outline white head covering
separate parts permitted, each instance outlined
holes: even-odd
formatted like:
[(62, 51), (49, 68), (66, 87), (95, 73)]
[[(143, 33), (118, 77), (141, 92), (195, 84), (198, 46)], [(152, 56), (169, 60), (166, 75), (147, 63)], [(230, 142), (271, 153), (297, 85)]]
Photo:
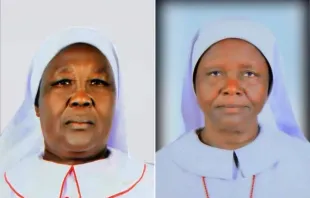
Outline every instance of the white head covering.
[(190, 55), (189, 65), (184, 80), (182, 100), (182, 112), (184, 125), (187, 132), (204, 126), (204, 116), (197, 102), (193, 84), (193, 75), (197, 62), (206, 50), (212, 45), (221, 40), (229, 38), (235, 38), (244, 40), (252, 44), (258, 48), (269, 62), (272, 71), (273, 79), (272, 89), (266, 105), (269, 105), (271, 111), (277, 128), (281, 131), (291, 136), (300, 138), (304, 140), (306, 139), (295, 120), (285, 89), (280, 68), (281, 66), (281, 59), (279, 51), (277, 47), (276, 39), (270, 31), (261, 25), (244, 19), (236, 19), (234, 20), (229, 20), (217, 21), (206, 26), (199, 31), (193, 39)]
[(119, 66), (119, 62), (115, 48), (111, 42), (94, 29), (77, 27), (72, 27), (56, 34), (48, 39), (39, 49), (32, 61), (28, 77), (26, 93), (25, 98), (23, 103), (13, 118), (9, 123), (0, 136), (0, 163), (3, 168), (9, 167), (13, 164), (29, 155), (41, 152), (44, 148), (43, 137), (41, 131), (39, 119), (35, 116), (34, 103), (42, 75), (46, 67), (51, 60), (59, 51), (68, 46), (75, 43), (87, 43), (99, 49), (107, 58), (111, 66), (114, 75), (116, 91), (116, 104), (112, 128), (108, 142), (108, 146), (127, 152), (127, 148), (126, 135), (124, 129), (123, 110), (121, 101), (121, 86)]

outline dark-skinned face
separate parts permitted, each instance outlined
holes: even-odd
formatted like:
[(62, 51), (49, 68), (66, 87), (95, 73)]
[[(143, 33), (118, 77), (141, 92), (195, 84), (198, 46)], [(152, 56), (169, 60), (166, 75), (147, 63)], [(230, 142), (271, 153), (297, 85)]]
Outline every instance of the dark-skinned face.
[(111, 127), (114, 113), (115, 97), (115, 86), (112, 69), (106, 57), (96, 48), (86, 44), (74, 44), (63, 49), (51, 60), (43, 74), (40, 87), (39, 106), (35, 107), (36, 113), (40, 120), (46, 149), (53, 154), (62, 158), (88, 157), (96, 154), (105, 148)]
[(247, 122), (255, 120), (262, 109), (268, 96), (269, 77), (268, 64), (263, 56), (257, 48), (251, 44), (245, 41), (237, 39), (226, 39), (216, 43), (207, 50), (201, 58), (198, 66), (195, 81), (195, 87), (198, 103), (205, 116), (207, 121), (228, 129), (235, 126), (246, 124)]

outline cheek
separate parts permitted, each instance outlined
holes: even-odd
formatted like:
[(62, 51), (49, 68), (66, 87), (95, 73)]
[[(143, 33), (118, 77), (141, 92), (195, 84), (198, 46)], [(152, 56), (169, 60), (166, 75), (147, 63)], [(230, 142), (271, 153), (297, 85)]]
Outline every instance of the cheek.
[(109, 120), (109, 121), (113, 119), (114, 108), (115, 104), (115, 99), (114, 95), (110, 94), (102, 95), (103, 94), (98, 95), (100, 94), (96, 95), (94, 95), (93, 98), (95, 102), (95, 107), (98, 114), (102, 119), (103, 120)]
[(43, 100), (42, 101), (42, 107), (45, 111), (44, 113), (53, 115), (59, 117), (64, 110), (68, 99), (69, 98), (65, 95), (57, 94), (53, 93), (55, 94), (47, 94), (45, 95)]
[(39, 110), (40, 112), (40, 117), (41, 125), (43, 129), (46, 128), (46, 129), (51, 128), (55, 129), (54, 128), (59, 126), (59, 122), (61, 117), (62, 111), (63, 113), (65, 103), (64, 100), (59, 99), (61, 98), (61, 97), (53, 95), (45, 95), (43, 99), (41, 101)]
[(254, 106), (260, 109), (264, 106), (266, 99), (267, 101), (268, 93), (268, 87), (262, 84), (258, 84), (256, 85), (248, 86), (246, 90), (247, 96), (248, 98)]
[(206, 110), (204, 109), (209, 109), (212, 104), (217, 97), (219, 92), (218, 89), (218, 85), (215, 84), (211, 85), (210, 84), (203, 81), (197, 81), (196, 84), (196, 95), (198, 103), (199, 104), (201, 109)]
[(41, 104), (40, 107), (40, 122), (42, 133), (44, 137), (45, 140), (49, 142), (52, 141), (57, 141), (57, 137), (59, 137), (56, 135), (59, 130), (60, 127), (59, 116), (56, 116), (53, 108), (47, 108), (50, 107), (45, 104)]

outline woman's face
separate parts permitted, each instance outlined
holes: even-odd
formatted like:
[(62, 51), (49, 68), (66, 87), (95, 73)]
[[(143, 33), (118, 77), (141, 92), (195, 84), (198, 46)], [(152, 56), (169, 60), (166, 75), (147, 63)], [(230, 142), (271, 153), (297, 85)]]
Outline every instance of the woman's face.
[(257, 116), (262, 109), (267, 98), (269, 77), (268, 70), (268, 65), (262, 54), (252, 45), (245, 41), (237, 39), (225, 39), (215, 44), (207, 50), (200, 60), (197, 70), (195, 82), (195, 86), (197, 98), (199, 104), (206, 117), (206, 122), (210, 122), (225, 129), (232, 129), (257, 119)]
[(98, 49), (86, 44), (74, 44), (63, 49), (51, 60), (43, 74), (40, 89), (39, 102), (39, 106), (35, 108), (37, 116), (40, 117), (41, 126), (45, 141), (46, 149), (56, 155), (63, 158), (88, 157), (96, 154), (105, 147), (111, 127), (114, 112), (115, 98), (115, 84), (111, 67), (107, 59)]

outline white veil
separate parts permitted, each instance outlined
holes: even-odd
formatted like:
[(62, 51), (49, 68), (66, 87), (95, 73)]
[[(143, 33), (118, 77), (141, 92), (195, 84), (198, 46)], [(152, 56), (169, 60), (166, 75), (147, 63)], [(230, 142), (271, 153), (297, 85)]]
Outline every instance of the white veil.
[(121, 83), (118, 57), (115, 48), (112, 43), (96, 30), (90, 28), (72, 27), (58, 33), (47, 39), (39, 49), (32, 61), (28, 76), (25, 98), (20, 108), (1, 134), (0, 139), (0, 170), (9, 168), (15, 163), (23, 159), (29, 155), (35, 154), (43, 151), (44, 147), (43, 140), (39, 120), (35, 115), (34, 106), (34, 102), (42, 75), (45, 68), (53, 57), (62, 49), (69, 45), (76, 43), (86, 43), (98, 48), (107, 58), (109, 61), (114, 75), (116, 90), (116, 104), (112, 128), (108, 142), (108, 146), (118, 149), (124, 152), (128, 152), (124, 122), (124, 117), (122, 105), (122, 98)]

